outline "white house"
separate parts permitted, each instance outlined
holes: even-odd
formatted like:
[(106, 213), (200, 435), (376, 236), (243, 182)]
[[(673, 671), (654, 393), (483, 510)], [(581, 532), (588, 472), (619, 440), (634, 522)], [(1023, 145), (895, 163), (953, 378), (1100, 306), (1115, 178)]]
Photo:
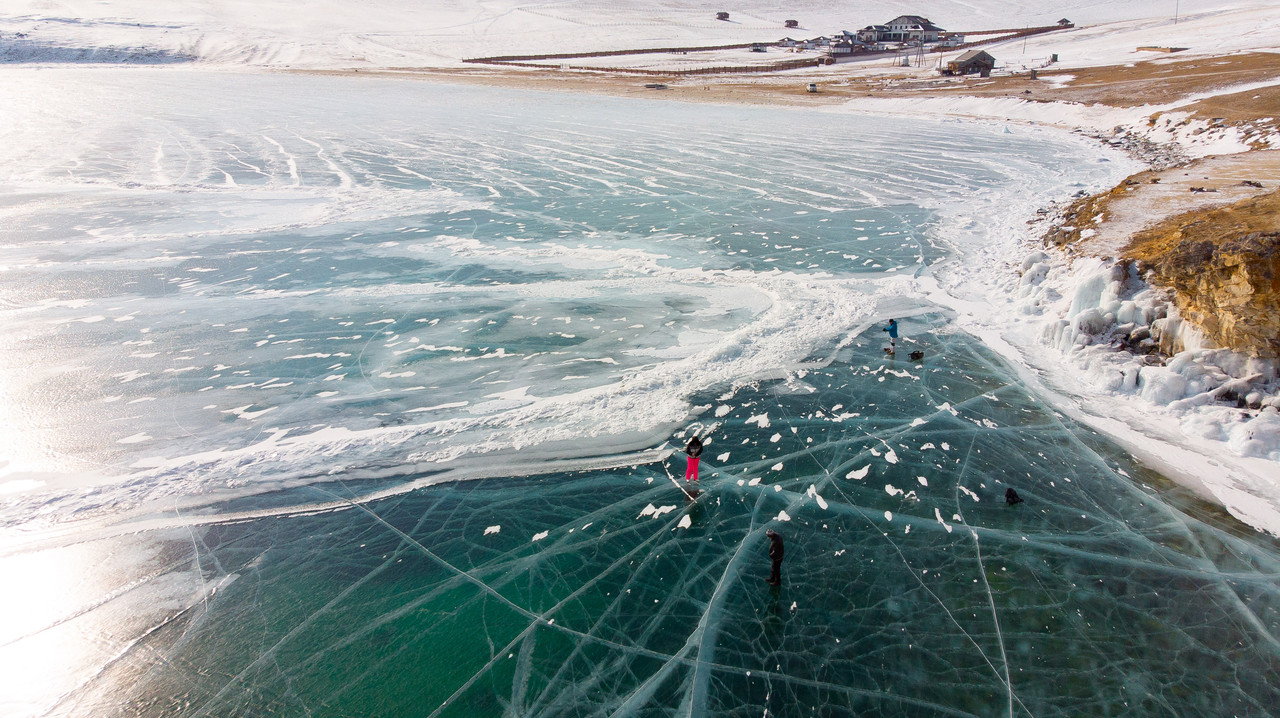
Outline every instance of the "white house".
[(880, 42), (882, 35), (888, 35), (889, 29), (883, 25), (870, 25), (856, 32), (856, 39), (861, 42), (869, 44), (874, 44)]
[(939, 35), (943, 29), (931, 23), (927, 18), (911, 15), (902, 15), (886, 23), (887, 32), (877, 39), (883, 42), (904, 42), (917, 41), (923, 43), (933, 43), (938, 41)]

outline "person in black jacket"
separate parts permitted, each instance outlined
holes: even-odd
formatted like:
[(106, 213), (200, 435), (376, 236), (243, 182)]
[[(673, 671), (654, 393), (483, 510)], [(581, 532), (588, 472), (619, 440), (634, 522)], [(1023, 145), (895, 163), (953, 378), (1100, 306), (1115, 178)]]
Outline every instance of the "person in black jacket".
[(781, 586), (780, 568), (784, 557), (784, 546), (782, 537), (775, 531), (767, 529), (766, 534), (770, 541), (769, 554), (772, 563), (771, 572), (768, 583), (773, 586)]
[(698, 476), (699, 458), (704, 446), (696, 435), (691, 438), (686, 447), (685, 451), (688, 456), (686, 474), (686, 481), (698, 481)]

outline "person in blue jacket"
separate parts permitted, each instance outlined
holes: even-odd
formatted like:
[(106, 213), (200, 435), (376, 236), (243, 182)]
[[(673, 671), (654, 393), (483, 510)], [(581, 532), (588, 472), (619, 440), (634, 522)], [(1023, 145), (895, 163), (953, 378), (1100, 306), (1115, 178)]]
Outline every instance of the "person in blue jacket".
[(887, 326), (881, 330), (889, 333), (890, 341), (890, 347), (887, 351), (893, 353), (896, 349), (896, 339), (898, 336), (898, 325), (895, 319), (891, 318)]

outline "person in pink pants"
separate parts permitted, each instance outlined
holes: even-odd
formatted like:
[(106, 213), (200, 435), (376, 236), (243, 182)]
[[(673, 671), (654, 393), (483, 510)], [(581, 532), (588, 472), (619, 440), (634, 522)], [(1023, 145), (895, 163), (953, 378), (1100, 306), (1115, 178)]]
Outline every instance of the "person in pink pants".
[(703, 448), (703, 444), (697, 436), (693, 436), (687, 444), (685, 451), (688, 456), (686, 474), (686, 481), (698, 481), (698, 476), (699, 458)]

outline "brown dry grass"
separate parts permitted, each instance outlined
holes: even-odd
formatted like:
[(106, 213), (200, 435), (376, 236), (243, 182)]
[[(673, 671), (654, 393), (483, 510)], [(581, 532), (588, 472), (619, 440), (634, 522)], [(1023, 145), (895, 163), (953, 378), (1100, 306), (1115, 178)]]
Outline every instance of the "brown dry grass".
[(1209, 210), (1188, 212), (1173, 216), (1135, 234), (1125, 253), (1127, 257), (1141, 261), (1152, 262), (1164, 258), (1188, 242), (1210, 242), (1216, 245), (1222, 245), (1244, 235), (1255, 233), (1280, 233), (1280, 191), (1273, 191), (1258, 197), (1248, 198), (1227, 206)]
[[(1165, 55), (1137, 58), (1132, 65), (1041, 71), (1041, 79), (1069, 73), (1075, 79), (1058, 87), (1043, 79), (1031, 80), (1026, 74), (1013, 76), (945, 78), (926, 70), (912, 78), (879, 66), (853, 63), (818, 72), (794, 71), (785, 73), (738, 76), (650, 77), (616, 73), (492, 67), (455, 69), (401, 68), (378, 71), (334, 71), (328, 74), (390, 75), (457, 83), (630, 96), (639, 95), (676, 100), (761, 104), (814, 105), (841, 103), (857, 97), (940, 96), (1015, 96), (1034, 100), (1105, 104), (1120, 107), (1169, 103), (1203, 91), (1280, 77), (1280, 54), (1257, 52), (1218, 57), (1181, 59)], [(1265, 117), (1280, 118), (1280, 86), (1201, 101), (1185, 109), (1205, 118), (1220, 117), (1234, 123)], [(666, 83), (667, 90), (645, 90), (644, 83)], [(809, 81), (819, 83), (822, 92), (814, 94), (804, 90)]]
[[(1034, 99), (1127, 107), (1170, 103), (1207, 90), (1280, 77), (1280, 54), (1255, 52), (1220, 57), (1179, 59), (1175, 56), (1136, 53), (1153, 59), (1139, 59), (1130, 66), (1109, 66), (1069, 70), (1047, 70), (1040, 73), (1040, 78), (1051, 78), (1056, 75), (1070, 75), (1075, 78), (1067, 84), (1056, 87), (1024, 75), (999, 79), (995, 85), (966, 90), (965, 94), (995, 95), (1018, 94), (1030, 89)], [(1280, 93), (1266, 92), (1273, 104), (1280, 100)]]
[[(1081, 252), (1103, 256), (1126, 256), (1125, 249), (1134, 234), (1172, 216), (1188, 213), (1203, 213), (1275, 190), (1276, 177), (1280, 176), (1280, 150), (1264, 150), (1214, 157), (1201, 158), (1185, 165), (1163, 170), (1148, 170), (1129, 177), (1110, 191), (1078, 199), (1065, 209), (1060, 224), (1045, 235), (1045, 241), (1057, 245), (1074, 245)], [(1082, 243), (1080, 234), (1088, 228), (1094, 236)]]

